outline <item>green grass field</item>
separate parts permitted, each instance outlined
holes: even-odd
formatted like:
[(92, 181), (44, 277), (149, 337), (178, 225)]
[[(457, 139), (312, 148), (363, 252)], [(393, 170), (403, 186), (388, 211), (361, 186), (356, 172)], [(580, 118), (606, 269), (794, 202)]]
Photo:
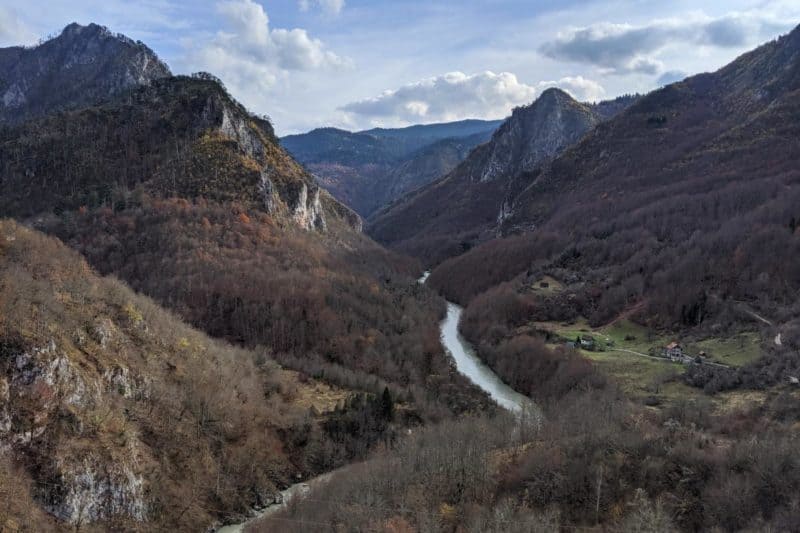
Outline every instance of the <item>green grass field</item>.
[[(710, 360), (732, 366), (741, 366), (758, 358), (761, 352), (760, 347), (761, 341), (757, 333), (747, 332), (728, 338), (709, 338), (698, 341), (690, 341), (656, 332), (624, 318), (602, 328), (591, 328), (583, 318), (571, 324), (552, 322), (536, 323), (537, 328), (548, 330), (570, 341), (584, 335), (591, 335), (602, 351), (580, 350), (583, 355), (592, 361), (604, 372), (615, 380), (624, 392), (635, 398), (656, 397), (665, 405), (680, 399), (705, 396), (703, 392), (668, 378), (685, 372), (684, 365), (664, 360), (645, 357), (619, 350), (629, 350), (647, 355), (654, 348), (658, 350), (673, 340), (683, 341), (687, 352), (694, 354), (705, 351)], [(721, 395), (719, 400), (726, 403)]]
[(697, 350), (703, 350), (711, 360), (732, 366), (742, 366), (757, 359), (761, 354), (761, 340), (757, 333), (751, 332), (745, 332), (729, 338), (712, 338), (690, 343), (689, 347), (696, 346)]

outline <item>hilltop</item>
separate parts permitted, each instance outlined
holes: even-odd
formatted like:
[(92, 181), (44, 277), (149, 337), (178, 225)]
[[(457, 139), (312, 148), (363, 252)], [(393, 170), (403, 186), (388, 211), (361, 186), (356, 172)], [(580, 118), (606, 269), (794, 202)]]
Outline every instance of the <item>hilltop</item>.
[(170, 69), (144, 44), (111, 32), (105, 27), (95, 24), (84, 26), (72, 22), (57, 36), (31, 48), (20, 47), (0, 48), (0, 123), (16, 123), (60, 110), (68, 109), (105, 100), (136, 86), (147, 86), (155, 80), (171, 76)]

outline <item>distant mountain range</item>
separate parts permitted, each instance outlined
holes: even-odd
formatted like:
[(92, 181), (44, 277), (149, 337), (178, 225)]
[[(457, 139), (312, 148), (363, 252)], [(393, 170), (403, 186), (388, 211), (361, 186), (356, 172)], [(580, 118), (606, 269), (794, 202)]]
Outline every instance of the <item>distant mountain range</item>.
[(365, 217), (397, 198), (447, 173), (466, 157), (472, 148), (488, 140), (502, 121), (462, 120), (458, 122), (413, 126), (395, 129), (373, 129), (354, 133), (333, 128), (316, 129), (305, 134), (287, 136), (281, 139), (281, 144), (316, 176), (320, 183), (336, 197)]

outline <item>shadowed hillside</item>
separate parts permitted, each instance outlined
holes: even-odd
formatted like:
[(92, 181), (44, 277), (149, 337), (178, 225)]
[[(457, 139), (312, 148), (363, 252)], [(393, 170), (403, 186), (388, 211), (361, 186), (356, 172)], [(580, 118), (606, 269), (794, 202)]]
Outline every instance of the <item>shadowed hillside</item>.
[(651, 93), (617, 117), (601, 125), (548, 166), (516, 178), (526, 188), (512, 200), (502, 228), (506, 234), (518, 232), (522, 235), (495, 241), (442, 265), (430, 278), (450, 295), (464, 301), (505, 279), (535, 280), (545, 272), (576, 287), (578, 297), (565, 306), (599, 324), (638, 304), (640, 319), (668, 327), (698, 326), (721, 329), (742, 323), (737, 302), (747, 302), (781, 322), (794, 320), (800, 313), (793, 295), (799, 289), (797, 263), (792, 259), (799, 251), (797, 227), (799, 134), (800, 29), (744, 55), (716, 73), (698, 75)]

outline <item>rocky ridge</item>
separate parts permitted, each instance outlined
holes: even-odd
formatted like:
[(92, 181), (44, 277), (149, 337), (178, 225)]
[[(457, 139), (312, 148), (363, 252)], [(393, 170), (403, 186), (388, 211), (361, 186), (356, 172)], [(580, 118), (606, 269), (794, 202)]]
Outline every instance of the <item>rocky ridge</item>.
[(106, 100), (135, 86), (145, 86), (158, 79), (170, 76), (171, 72), (152, 50), (142, 43), (111, 32), (105, 27), (95, 24), (84, 26), (74, 23), (65, 27), (59, 35), (32, 48), (16, 47), (0, 49), (0, 123), (15, 123), (56, 111), (74, 108)]

